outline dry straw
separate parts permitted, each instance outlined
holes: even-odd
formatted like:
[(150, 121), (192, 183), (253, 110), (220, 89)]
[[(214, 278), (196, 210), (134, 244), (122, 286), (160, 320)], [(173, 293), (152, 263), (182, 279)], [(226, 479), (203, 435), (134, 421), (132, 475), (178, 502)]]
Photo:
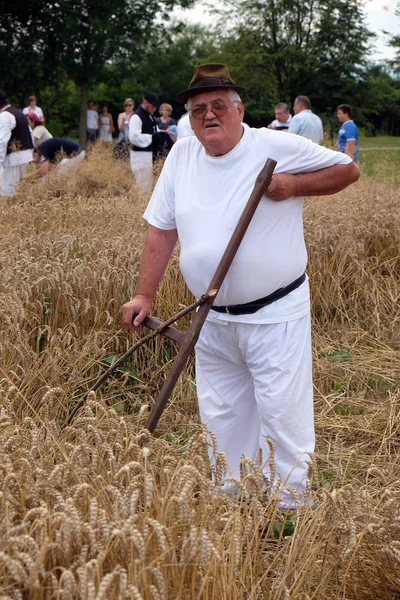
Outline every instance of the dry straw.
[[(157, 437), (150, 438), (145, 450), (137, 445), (147, 408), (152, 403), (177, 348), (157, 338), (90, 398), (73, 424), (60, 431), (70, 408), (109, 365), (132, 345), (132, 336), (121, 327), (119, 307), (134, 291), (145, 228), (141, 218), (146, 199), (139, 200), (127, 165), (114, 163), (103, 148), (95, 148), (88, 161), (68, 177), (49, 176), (47, 182), (23, 184), (13, 202), (0, 201), (0, 584), (2, 598), (68, 599), (199, 600), (317, 599), (392, 599), (400, 596), (400, 502), (399, 287), (400, 283), (398, 191), (392, 180), (380, 184), (364, 175), (360, 182), (335, 197), (306, 200), (304, 214), (312, 297), (313, 341), (317, 454), (311, 458), (308, 488), (316, 507), (285, 516), (277, 505), (272, 442), (268, 456), (243, 457), (239, 500), (215, 493), (217, 485), (227, 473), (225, 457), (217, 452), (214, 438), (200, 427), (195, 397), (193, 362), (188, 365), (160, 422)], [(191, 301), (180, 275), (175, 254), (152, 309), (163, 320)], [(208, 463), (208, 453), (216, 457), (214, 466)]]

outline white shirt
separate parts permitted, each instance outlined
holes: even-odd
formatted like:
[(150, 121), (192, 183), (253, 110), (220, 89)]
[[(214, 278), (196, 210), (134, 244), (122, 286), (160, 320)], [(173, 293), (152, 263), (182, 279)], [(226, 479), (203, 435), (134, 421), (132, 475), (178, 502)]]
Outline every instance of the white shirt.
[(13, 152), (7, 154), (7, 145), (11, 137), (12, 131), (16, 126), (17, 124), (15, 116), (6, 110), (10, 105), (5, 105), (0, 111), (0, 163), (5, 167), (10, 167), (22, 165), (31, 162), (33, 159), (32, 150), (24, 150)]
[[(141, 148), (145, 148), (152, 144), (152, 134), (142, 133), (142, 121), (138, 114), (133, 114), (129, 121), (129, 141), (135, 146)], [(152, 151), (151, 147), (149, 151)]]
[(36, 148), (43, 142), (53, 137), (51, 133), (42, 125), (38, 125), (33, 129), (32, 134), (34, 147)]
[(87, 110), (87, 129), (98, 129), (98, 115), (97, 111), (93, 110)]
[(323, 128), (321, 119), (310, 110), (309, 109), (300, 111), (300, 112), (292, 117), (288, 132), (293, 133), (307, 138), (318, 144), (323, 140)]
[(279, 130), (280, 129), (288, 129), (289, 126), (291, 121), (292, 117), (293, 116), (289, 115), (287, 120), (284, 122), (283, 123), (277, 119), (271, 122), (271, 126), (275, 129)]
[(41, 108), (37, 106), (34, 106), (36, 107), (32, 109), (32, 108), (28, 106), (29, 107), (25, 107), (22, 112), (26, 115), (27, 113), (32, 111), (33, 112), (38, 115), (38, 117), (42, 119), (43, 117), (43, 112)]
[[(268, 157), (277, 161), (276, 173), (300, 173), (311, 172), (338, 164), (345, 164), (351, 162), (349, 157), (317, 145), (304, 138), (267, 129), (254, 129), (244, 126), (244, 133), (238, 144), (226, 155), (219, 157), (209, 157), (196, 137), (189, 137), (176, 142), (169, 154), (144, 216), (148, 223), (160, 229), (177, 229), (180, 243), (180, 267), (186, 282), (193, 295), (198, 297), (206, 291), (251, 193), (257, 176)], [(307, 262), (302, 223), (302, 198), (293, 197), (281, 202), (273, 201), (264, 196), (257, 209), (216, 299), (215, 305), (227, 305), (247, 303), (263, 297), (293, 282), (304, 272)], [(287, 296), (251, 315), (232, 316), (211, 311), (208, 318), (255, 323), (272, 323), (297, 319), (309, 312), (308, 281)]]
[(194, 134), (193, 130), (191, 127), (190, 123), (189, 114), (185, 113), (178, 122), (177, 127), (177, 138), (178, 140), (188, 136), (193, 136)]

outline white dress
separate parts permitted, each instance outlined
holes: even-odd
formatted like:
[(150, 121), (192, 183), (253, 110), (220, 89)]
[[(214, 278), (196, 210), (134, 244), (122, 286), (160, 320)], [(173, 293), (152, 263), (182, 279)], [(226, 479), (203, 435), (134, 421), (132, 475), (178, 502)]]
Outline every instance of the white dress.
[(104, 116), (100, 115), (100, 132), (99, 136), (102, 142), (111, 142), (112, 140), (112, 134), (110, 130), (110, 121), (108, 116)]

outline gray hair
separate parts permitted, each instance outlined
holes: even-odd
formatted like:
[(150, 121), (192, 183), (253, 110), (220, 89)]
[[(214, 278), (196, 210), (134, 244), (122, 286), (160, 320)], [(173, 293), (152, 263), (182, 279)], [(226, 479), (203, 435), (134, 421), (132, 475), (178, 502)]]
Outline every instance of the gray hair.
[[(228, 92), (229, 98), (231, 102), (241, 102), (241, 99), (239, 95), (235, 90), (229, 88)], [(187, 102), (185, 104), (185, 110), (190, 111), (192, 107), (192, 98), (189, 98)]]
[(286, 112), (289, 112), (289, 107), (286, 103), (282, 102), (281, 102), (274, 106), (275, 110), (282, 110)]
[(309, 110), (311, 109), (311, 102), (308, 96), (300, 95), (296, 97), (295, 102), (299, 103)]

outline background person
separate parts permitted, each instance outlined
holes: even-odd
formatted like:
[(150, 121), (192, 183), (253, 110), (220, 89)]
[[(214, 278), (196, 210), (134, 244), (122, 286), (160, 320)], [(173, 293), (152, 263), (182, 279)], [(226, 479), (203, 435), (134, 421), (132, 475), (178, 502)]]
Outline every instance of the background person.
[(158, 140), (157, 155), (162, 157), (167, 155), (177, 138), (177, 133), (176, 120), (171, 117), (172, 113), (172, 106), (167, 103), (162, 103), (159, 108), (159, 111), (161, 116), (156, 119), (159, 135), (157, 136)]
[(8, 101), (6, 96), (0, 91), (0, 195), (7, 196), (12, 196), (16, 191), (17, 185), (23, 176), (27, 166), (33, 159), (33, 143), (31, 134), (26, 116), (19, 110), (11, 106)]
[(292, 117), (288, 105), (282, 102), (276, 105), (274, 110), (275, 116), (275, 120), (271, 122), (268, 126), (269, 129), (273, 129), (281, 131), (288, 131), (289, 127)]
[(157, 109), (159, 102), (158, 96), (152, 92), (147, 92), (144, 96), (141, 104), (129, 121), (129, 140), (132, 145), (130, 152), (130, 157), (131, 169), (135, 177), (136, 184), (140, 193), (145, 194), (151, 190), (153, 182), (153, 155), (156, 149), (154, 139), (157, 133), (157, 124), (153, 115)]
[(64, 138), (55, 138), (53, 137), (40, 144), (35, 154), (35, 163), (39, 165), (37, 169), (23, 177), (24, 180), (32, 180), (46, 175), (50, 170), (57, 169), (58, 172), (63, 173), (83, 161), (85, 157), (85, 153), (79, 144), (71, 140)]
[(117, 141), (129, 141), (129, 121), (134, 113), (134, 109), (135, 103), (133, 99), (127, 98), (124, 103), (124, 112), (118, 114), (118, 129), (119, 133)]
[(337, 146), (338, 150), (346, 154), (355, 161), (358, 162), (358, 129), (351, 117), (352, 117), (352, 109), (350, 105), (346, 104), (342, 104), (337, 107), (337, 117), (341, 125), (338, 133)]
[[(201, 420), (216, 437), (217, 452), (225, 452), (231, 476), (240, 478), (239, 464), (242, 454), (254, 459), (260, 446), (263, 452), (265, 477), (269, 479), (267, 438), (272, 439), (275, 447), (275, 468), (285, 486), (292, 486), (301, 498), (306, 489), (309, 455), (314, 451), (313, 398), (311, 363), (310, 312), (308, 281), (305, 272), (307, 257), (302, 224), (302, 195), (315, 196), (335, 193), (359, 178), (359, 169), (347, 156), (314, 144), (302, 137), (284, 135), (266, 128), (256, 129), (243, 125), (244, 108), (239, 94), (246, 89), (232, 82), (227, 66), (220, 64), (197, 65), (189, 87), (178, 95), (188, 111), (195, 136), (188, 137), (174, 145), (168, 156), (144, 216), (149, 225), (141, 262), (136, 296), (122, 307), (122, 321), (135, 332), (149, 311), (159, 283), (177, 240), (180, 244), (180, 268), (190, 290), (197, 298), (206, 291), (251, 193), (257, 177), (267, 158), (277, 160), (275, 173), (266, 193), (259, 205), (200, 334), (196, 347), (196, 381)], [(280, 505), (292, 508), (297, 505), (290, 490), (281, 493)], [(226, 481), (223, 490), (234, 493), (233, 485)]]
[(45, 122), (44, 121), (44, 117), (42, 109), (36, 104), (37, 100), (36, 96), (33, 95), (28, 98), (28, 106), (23, 109), (23, 114), (26, 114), (25, 115), (29, 112), (34, 112), (39, 118), (41, 123)]
[[(172, 113), (172, 106), (167, 103), (162, 103), (159, 108), (160, 117), (156, 118), (157, 125), (160, 130), (168, 132), (171, 126), (176, 126), (176, 120), (171, 117)], [(177, 140), (172, 140), (175, 141)]]
[(186, 113), (179, 119), (177, 126), (177, 140), (181, 139), (185, 137), (192, 136), (194, 135), (194, 132), (191, 126), (190, 121), (189, 115), (190, 114)]
[(114, 127), (112, 115), (108, 111), (108, 107), (105, 103), (102, 106), (101, 112), (98, 118), (99, 133), (99, 137), (100, 141), (105, 142), (112, 142), (112, 134), (114, 130)]
[(98, 112), (94, 109), (97, 105), (92, 101), (88, 101), (87, 120), (87, 140), (89, 144), (95, 143), (97, 139), (99, 126), (98, 119)]
[(30, 129), (31, 129), (34, 148), (38, 148), (41, 143), (53, 137), (52, 135), (42, 123), (36, 113), (30, 110), (26, 115)]
[(113, 147), (113, 157), (119, 160), (125, 160), (129, 158), (129, 121), (133, 114), (135, 104), (133, 99), (127, 98), (124, 103), (125, 112), (119, 113), (117, 121), (118, 129), (118, 137), (116, 142)]
[(321, 119), (311, 111), (311, 100), (306, 96), (298, 96), (295, 100), (293, 108), (295, 114), (292, 118), (288, 129), (289, 133), (293, 133), (307, 138), (318, 144), (323, 140), (323, 128)]

